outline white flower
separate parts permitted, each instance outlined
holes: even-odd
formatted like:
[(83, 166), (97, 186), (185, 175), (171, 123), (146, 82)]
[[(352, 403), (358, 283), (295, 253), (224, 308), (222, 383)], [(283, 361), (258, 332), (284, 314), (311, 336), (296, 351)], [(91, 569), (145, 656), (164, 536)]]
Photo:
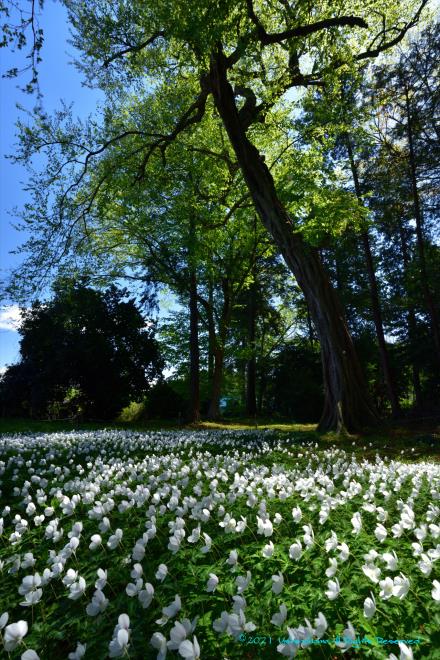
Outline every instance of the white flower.
[(313, 545), (314, 541), (314, 533), (313, 529), (311, 525), (304, 525), (303, 528), (304, 532), (303, 540), (304, 544), (307, 548)]
[(327, 577), (331, 578), (332, 577), (336, 574), (337, 570), (338, 563), (336, 559), (332, 558), (329, 559), (330, 566), (326, 569), (325, 573)]
[(377, 567), (372, 564), (368, 564), (361, 567), (364, 573), (372, 582), (376, 583), (379, 581), (379, 577), (381, 573), (381, 569)]
[(263, 547), (262, 554), (265, 558), (269, 558), (273, 555), (274, 549), (274, 545), (272, 541), (271, 541)]
[(222, 633), (226, 632), (227, 629), (229, 625), (229, 615), (226, 611), (222, 611), (221, 616), (220, 618), (215, 620), (213, 623), (213, 629), (217, 632)]
[(337, 578), (334, 579), (336, 580), (329, 580), (327, 585), (328, 589), (325, 593), (327, 594), (328, 599), (332, 600), (336, 599), (339, 595), (340, 591), (340, 587), (339, 582)]
[(386, 562), (387, 566), (386, 569), (392, 571), (397, 570), (398, 559), (395, 551), (393, 549), (392, 553), (384, 553), (382, 556), (383, 561)]
[(41, 576), (37, 573), (34, 575), (26, 576), (22, 579), (22, 583), (18, 590), (21, 595), (25, 595), (38, 588), (41, 584)]
[(332, 550), (336, 549), (338, 545), (338, 539), (336, 533), (333, 531), (331, 531), (331, 536), (327, 538), (324, 544), (325, 549), (327, 553)]
[(325, 617), (322, 612), (319, 612), (317, 617), (314, 622), (315, 630), (315, 634), (317, 638), (321, 638), (323, 636), (327, 629), (328, 625)]
[(6, 612), (0, 616), (0, 632), (5, 627), (9, 619), (9, 614)]
[(287, 639), (289, 643), (285, 641), (277, 646), (277, 651), (282, 655), (289, 658), (294, 658), (297, 654), (300, 647), (299, 640), (297, 636), (297, 630), (287, 627), (288, 637)]
[(215, 574), (211, 573), (210, 572), (209, 577), (209, 578), (207, 582), (206, 589), (207, 592), (214, 592), (219, 583), (219, 579)]
[(301, 522), (300, 521), (302, 517), (302, 512), (300, 508), (301, 507), (294, 507), (292, 510), (292, 516), (295, 523)]
[(41, 588), (40, 588), (33, 591), (26, 593), (24, 601), (20, 602), (20, 605), (27, 607), (33, 606), (38, 603), (41, 599), (43, 592)]
[(86, 613), (90, 616), (94, 617), (105, 610), (109, 602), (102, 591), (97, 588), (92, 598), (92, 602), (87, 605), (86, 609)]
[(169, 636), (170, 634), (170, 641), (167, 642), (168, 649), (173, 650), (178, 650), (180, 645), (186, 638), (188, 631), (182, 623), (178, 621), (176, 621), (173, 627), (170, 631)]
[(375, 549), (371, 549), (368, 553), (364, 555), (364, 560), (365, 560), (367, 564), (372, 564), (374, 561), (379, 555), (377, 551)]
[(211, 538), (208, 534), (204, 533), (203, 532), (203, 536), (205, 540), (205, 545), (201, 548), (201, 552), (203, 553), (207, 553), (211, 548), (212, 544), (212, 540)]
[(164, 564), (160, 564), (157, 571), (156, 570), (155, 576), (158, 581), (163, 582), (168, 573), (168, 569), (166, 565)]
[(181, 600), (179, 595), (176, 595), (174, 601), (167, 606), (162, 609), (162, 612), (166, 617), (171, 618), (175, 617), (178, 612), (180, 611), (181, 607)]
[(95, 588), (100, 590), (104, 589), (107, 583), (107, 571), (100, 568), (97, 571), (98, 578), (95, 583)]
[(84, 594), (86, 587), (86, 583), (83, 577), (79, 577), (78, 581), (71, 584), (69, 588), (70, 592), (68, 596), (69, 599), (76, 600), (80, 598)]
[(343, 632), (343, 640), (345, 641), (336, 642), (336, 645), (343, 649), (343, 651), (350, 649), (353, 645), (353, 643), (356, 639), (356, 633), (351, 623), (348, 620), (347, 624), (347, 628)]
[(378, 541), (382, 543), (385, 539), (387, 536), (387, 531), (385, 527), (381, 524), (378, 524), (374, 532), (376, 537)]
[(32, 649), (27, 649), (21, 656), (21, 660), (40, 660), (40, 658), (36, 652)]
[(167, 641), (164, 635), (159, 632), (155, 632), (151, 638), (150, 643), (153, 647), (159, 651), (157, 656), (157, 660), (164, 660), (166, 656), (167, 650)]
[(415, 514), (413, 510), (409, 506), (405, 504), (401, 513), (401, 520), (400, 525), (405, 529), (413, 529), (415, 526)]
[(393, 595), (401, 600), (406, 596), (409, 590), (410, 583), (409, 579), (404, 576), (401, 572), (400, 575), (394, 578), (394, 582)]
[(114, 535), (111, 535), (107, 542), (107, 546), (111, 549), (115, 549), (120, 543), (122, 539), (123, 533), (122, 529), (117, 528)]
[(151, 603), (154, 596), (154, 589), (153, 585), (149, 583), (145, 583), (144, 588), (138, 594), (138, 599), (144, 609), (148, 608)]
[(7, 625), (3, 634), (3, 641), (4, 647), (7, 652), (13, 651), (22, 641), (28, 631), (28, 625), (26, 621), (21, 620), (17, 622)]
[(276, 626), (281, 627), (284, 623), (287, 617), (287, 608), (285, 604), (281, 604), (280, 607), (279, 612), (275, 613), (272, 617), (270, 622)]
[(85, 643), (84, 645), (79, 642), (77, 644), (76, 650), (73, 652), (69, 653), (68, 658), (68, 660), (80, 660), (84, 656), (86, 651), (87, 646)]
[(418, 564), (420, 570), (424, 575), (429, 576), (432, 570), (432, 562), (428, 555), (424, 553), (421, 554), (421, 559)]
[(345, 562), (348, 559), (349, 555), (349, 549), (346, 543), (342, 543), (336, 547), (340, 552), (338, 559), (339, 558), (341, 562)]
[(283, 519), (280, 513), (276, 512), (274, 516), (274, 524), (280, 524)]
[(399, 642), (398, 646), (400, 651), (399, 659), (393, 654), (389, 654), (388, 658), (390, 660), (413, 660), (413, 653), (411, 648), (406, 645), (402, 642)]
[(244, 614), (243, 610), (240, 609), (238, 613), (236, 613), (229, 615), (228, 626), (231, 634), (235, 635), (242, 632), (252, 632), (257, 628), (253, 622), (246, 622), (246, 618)]
[(237, 593), (239, 594), (243, 592), (249, 585), (251, 581), (252, 577), (251, 572), (247, 571), (246, 577), (242, 576), (237, 576), (235, 582), (237, 586)]
[(231, 566), (235, 566), (237, 564), (238, 558), (238, 554), (236, 550), (231, 550), (228, 558), (226, 561), (227, 564)]
[(180, 644), (179, 649), (179, 654), (184, 658), (188, 660), (199, 660), (200, 656), (200, 648), (196, 637), (194, 635), (193, 639), (193, 643), (188, 640), (185, 640)]
[(376, 611), (376, 602), (374, 596), (372, 592), (370, 592), (371, 594), (371, 598), (367, 597), (364, 602), (364, 616), (368, 619), (372, 618), (374, 615)]
[(198, 527), (193, 529), (191, 534), (192, 535), (188, 536), (188, 542), (191, 543), (195, 543), (199, 540), (201, 532), (201, 527), (199, 524)]
[(302, 552), (302, 545), (300, 541), (297, 541), (291, 545), (289, 549), (289, 557), (297, 561), (300, 559)]
[(353, 527), (353, 534), (358, 534), (360, 531), (362, 527), (362, 520), (360, 512), (356, 512), (351, 519), (351, 523)]
[(143, 579), (139, 578), (135, 583), (131, 583), (127, 584), (126, 588), (126, 592), (129, 597), (134, 597), (138, 595), (141, 590), (143, 586)]
[(258, 516), (257, 517), (257, 522), (258, 526), (257, 531), (258, 534), (262, 534), (266, 537), (268, 537), (272, 536), (273, 532), (273, 526), (271, 522), (268, 518), (264, 519), (263, 519)]
[(277, 575), (272, 575), (272, 592), (276, 594), (280, 594), (284, 586), (284, 578), (281, 572)]
[(94, 550), (98, 549), (99, 547), (102, 543), (102, 539), (100, 535), (98, 534), (94, 534), (91, 538), (91, 542), (89, 545), (89, 549), (93, 551)]
[(380, 581), (379, 584), (381, 590), (379, 594), (380, 598), (384, 600), (391, 598), (393, 594), (394, 584), (393, 580), (389, 577), (384, 578), (386, 579)]
[(65, 586), (69, 586), (72, 584), (77, 580), (78, 576), (78, 571), (74, 571), (73, 569), (68, 569), (65, 575), (62, 580), (62, 581)]
[(433, 583), (433, 587), (434, 587), (431, 593), (432, 593), (432, 597), (435, 601), (439, 602), (440, 600), (440, 582), (436, 580), (434, 580)]

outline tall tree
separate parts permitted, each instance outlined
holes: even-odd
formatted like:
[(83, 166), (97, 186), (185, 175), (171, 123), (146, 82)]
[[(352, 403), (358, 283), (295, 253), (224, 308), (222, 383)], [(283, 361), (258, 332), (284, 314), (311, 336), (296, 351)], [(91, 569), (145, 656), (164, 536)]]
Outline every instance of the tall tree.
[[(306, 298), (321, 345), (325, 394), (325, 402), (320, 428), (357, 428), (376, 419), (341, 305), (315, 249), (307, 244), (298, 228), (298, 222), (283, 202), (283, 191), (264, 159), (269, 152), (266, 138), (258, 129), (262, 122), (275, 130), (279, 106), (287, 90), (300, 86), (323, 84), (346, 66), (354, 66), (395, 46), (418, 21), (427, 1), (383, 4), (376, 0), (366, 7), (355, 1), (344, 3), (345, 15), (331, 2), (323, 0), (311, 10), (305, 3), (275, 5), (247, 0), (219, 4), (207, 1), (191, 7), (186, 3), (170, 4), (165, 0), (153, 3), (121, 2), (116, 13), (107, 5), (69, 0), (66, 4), (74, 31), (74, 43), (84, 54), (82, 66), (91, 84), (99, 84), (113, 101), (149, 78), (152, 91), (138, 109), (147, 120), (140, 129), (137, 119), (121, 122), (119, 131), (112, 130), (96, 138), (95, 125), (87, 133), (83, 173), (78, 175), (73, 185), (83, 182), (93, 161), (109, 147), (123, 143), (128, 145), (119, 163), (126, 168), (128, 156), (138, 155), (137, 181), (147, 178), (150, 163), (183, 135), (195, 129), (213, 109), (210, 96), (221, 119), (257, 212), (296, 278)], [(307, 54), (313, 57), (312, 72), (308, 74), (301, 72), (301, 57)], [(70, 140), (71, 159), (78, 163), (78, 140)], [(113, 174), (111, 170), (103, 173), (94, 188), (98, 191)], [(96, 195), (92, 194), (84, 205), (87, 212)], [(35, 146), (35, 138), (28, 135), (30, 147)], [(95, 25), (103, 26), (98, 37)]]

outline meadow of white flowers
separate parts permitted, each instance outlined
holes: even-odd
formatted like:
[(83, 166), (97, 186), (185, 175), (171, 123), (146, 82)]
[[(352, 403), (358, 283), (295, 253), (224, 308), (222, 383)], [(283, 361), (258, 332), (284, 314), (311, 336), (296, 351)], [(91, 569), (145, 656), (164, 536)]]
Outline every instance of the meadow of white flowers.
[(335, 447), (320, 449), (314, 444), (264, 431), (149, 432), (103, 431), (0, 436), (0, 648), (13, 659), (102, 658), (108, 657), (212, 659), (297, 657), (440, 658), (440, 463), (400, 461), (378, 456), (362, 459)]

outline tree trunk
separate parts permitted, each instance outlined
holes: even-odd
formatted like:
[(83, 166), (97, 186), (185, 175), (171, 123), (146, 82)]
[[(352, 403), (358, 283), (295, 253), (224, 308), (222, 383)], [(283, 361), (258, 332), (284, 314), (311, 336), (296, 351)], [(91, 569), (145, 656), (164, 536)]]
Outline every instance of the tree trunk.
[(431, 329), (438, 362), (440, 365), (440, 327), (438, 314), (437, 310), (430, 287), (426, 266), (421, 207), (417, 181), (417, 177), (411, 112), (409, 98), (408, 89), (405, 85), (405, 92), (407, 119), (407, 132), (409, 151), (410, 172), (413, 200), (414, 213), (416, 224), (416, 232), (420, 272), (420, 282), (431, 324)]
[(212, 387), (214, 368), (214, 357), (215, 335), (215, 327), (213, 313), (213, 288), (212, 281), (209, 279), (208, 288), (208, 304), (207, 311), (208, 333), (208, 391), (211, 391)]
[(251, 353), (246, 364), (246, 415), (254, 417), (257, 411), (256, 400), (256, 362), (255, 347), (256, 325), (256, 283), (254, 279), (248, 291), (248, 308), (247, 312), (248, 328), (248, 348)]
[(200, 419), (200, 366), (199, 343), (198, 327), (199, 317), (197, 302), (197, 278), (194, 254), (195, 242), (196, 238), (195, 233), (195, 224), (194, 217), (191, 215), (189, 230), (188, 260), (189, 268), (189, 300), (190, 322), (190, 379), (190, 393), (189, 422), (198, 422)]
[[(418, 336), (417, 329), (417, 324), (415, 312), (413, 305), (408, 303), (408, 339), (411, 353), (412, 379), (416, 406), (419, 410), (422, 406), (422, 395), (420, 379), (420, 370), (417, 357)], [(409, 252), (403, 224), (399, 218), (398, 223), (398, 227), (402, 253), (402, 258), (404, 269), (404, 278), (407, 298), (410, 299), (408, 283)]]
[[(272, 236), (287, 264), (295, 276), (306, 298), (321, 344), (325, 400), (324, 409), (317, 429), (324, 431), (335, 429), (339, 431), (345, 428), (352, 431), (377, 422), (377, 416), (369, 397), (358, 358), (346, 324), (342, 307), (317, 254), (316, 250), (306, 245), (300, 233), (295, 231), (292, 220), (278, 198), (272, 176), (259, 152), (248, 139), (236, 106), (233, 91), (227, 79), (227, 62), (223, 52), (218, 52), (211, 60), (211, 88), (216, 106), (226, 130), (260, 218)], [(240, 113), (245, 118), (246, 102)]]
[(220, 400), (223, 376), (224, 351), (221, 346), (217, 345), (214, 349), (214, 368), (210, 403), (208, 413), (208, 418), (215, 420), (220, 417)]
[(197, 423), (200, 419), (200, 365), (198, 327), (198, 316), (199, 318), (197, 303), (197, 280), (195, 270), (192, 266), (190, 272), (190, 301), (189, 305), (190, 309), (190, 398), (189, 421)]
[[(384, 335), (382, 316), (376, 276), (375, 273), (368, 232), (366, 229), (361, 235), (368, 278), (371, 306), (379, 350), (380, 361), (383, 375), (386, 384), (393, 417), (398, 417), (400, 413), (400, 407), (396, 389), (394, 377), (391, 369), (389, 357)], [(350, 137), (347, 135), (346, 140), (348, 153), (356, 195), (359, 201), (362, 202), (361, 191), (357, 167), (355, 161)]]

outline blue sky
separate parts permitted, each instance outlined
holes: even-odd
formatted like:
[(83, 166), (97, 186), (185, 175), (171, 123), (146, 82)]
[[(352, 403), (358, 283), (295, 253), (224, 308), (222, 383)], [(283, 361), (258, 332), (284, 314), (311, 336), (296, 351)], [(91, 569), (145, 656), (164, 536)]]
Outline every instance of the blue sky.
[[(18, 103), (30, 109), (36, 100), (17, 89), (29, 81), (29, 73), (25, 73), (20, 79), (1, 79), (0, 114), (0, 125), (2, 126), (0, 172), (0, 277), (4, 280), (11, 268), (20, 263), (21, 255), (11, 255), (10, 251), (16, 249), (27, 237), (13, 228), (10, 222), (14, 222), (13, 209), (22, 207), (28, 198), (23, 191), (27, 176), (26, 169), (12, 164), (4, 157), (14, 151), (15, 135), (15, 124), (21, 113), (15, 105)], [(43, 60), (39, 68), (40, 76), (40, 87), (43, 94), (43, 107), (50, 112), (59, 107), (61, 98), (69, 103), (74, 102), (74, 110), (77, 115), (85, 116), (94, 110), (100, 98), (99, 92), (81, 86), (81, 76), (72, 64), (75, 54), (73, 47), (68, 43), (69, 35), (66, 11), (60, 4), (49, 0), (45, 4), (40, 23), (44, 31)], [(18, 306), (9, 304), (0, 308), (0, 369), (17, 360), (19, 352), (18, 335), (14, 328), (18, 321)], [(15, 53), (3, 49), (1, 56), (1, 69), (2, 73), (12, 67), (23, 67), (26, 63), (24, 51)]]

